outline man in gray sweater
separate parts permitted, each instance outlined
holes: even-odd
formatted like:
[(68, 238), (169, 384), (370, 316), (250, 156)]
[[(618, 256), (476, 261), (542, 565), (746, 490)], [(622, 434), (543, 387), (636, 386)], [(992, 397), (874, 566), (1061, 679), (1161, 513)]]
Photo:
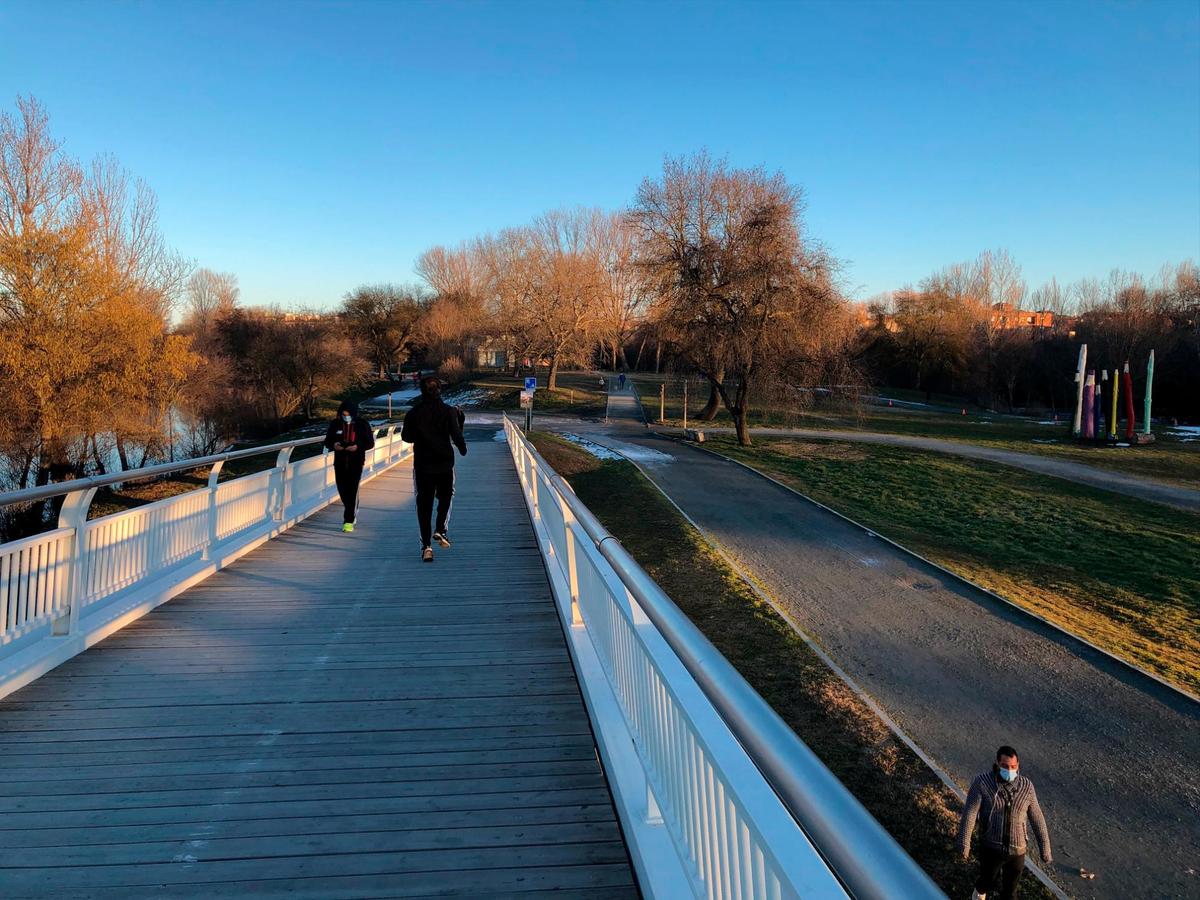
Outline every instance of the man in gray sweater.
[(998, 874), (1001, 875), (1001, 887), (996, 900), (1012, 900), (1025, 865), (1028, 839), (1028, 825), (1031, 820), (1045, 865), (1052, 864), (1052, 853), (1047, 828), (1032, 781), (1019, 774), (1018, 752), (1010, 746), (1001, 746), (991, 771), (977, 775), (970, 788), (959, 826), (958, 846), (964, 860), (968, 859), (972, 834), (977, 820), (980, 824), (979, 861), (980, 867), (972, 900), (986, 900)]

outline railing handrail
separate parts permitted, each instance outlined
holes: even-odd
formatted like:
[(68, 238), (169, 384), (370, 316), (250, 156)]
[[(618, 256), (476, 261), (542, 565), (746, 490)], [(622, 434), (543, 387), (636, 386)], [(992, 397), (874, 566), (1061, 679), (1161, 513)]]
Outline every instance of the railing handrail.
[[(0, 507), (43, 500), (84, 489), (97, 488), (114, 484), (157, 477), (200, 468), (218, 463), (324, 442), (326, 436), (317, 436), (238, 450), (173, 462), (163, 463), (125, 471), (86, 477), (15, 491), (0, 493)], [(376, 431), (394, 423), (388, 423), (371, 427)]]
[[(581, 502), (565, 480), (556, 474), (551, 480), (581, 526), (705, 694), (795, 820), (850, 895), (856, 898), (944, 898), (941, 890), (710, 641)], [(545, 471), (554, 471), (515, 425), (512, 429), (526, 445), (525, 449)]]

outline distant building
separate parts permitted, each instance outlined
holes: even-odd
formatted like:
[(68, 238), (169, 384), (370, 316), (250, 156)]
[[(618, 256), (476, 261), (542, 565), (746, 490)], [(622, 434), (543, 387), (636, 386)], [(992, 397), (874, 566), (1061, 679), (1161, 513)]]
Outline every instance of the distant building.
[(507, 349), (491, 339), (488, 339), (474, 346), (470, 355), (474, 361), (474, 368), (479, 369), (505, 369), (509, 366)]
[(1002, 330), (1012, 330), (1022, 328), (1027, 328), (1034, 332), (1049, 331), (1055, 327), (1055, 314), (1049, 310), (1032, 311), (1019, 309), (1005, 302), (992, 304), (991, 323), (993, 327)]

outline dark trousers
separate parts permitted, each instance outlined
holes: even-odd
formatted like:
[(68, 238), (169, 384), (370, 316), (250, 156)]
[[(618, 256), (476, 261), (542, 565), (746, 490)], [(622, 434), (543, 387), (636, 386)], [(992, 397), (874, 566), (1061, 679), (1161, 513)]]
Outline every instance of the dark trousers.
[[(982, 894), (987, 894), (990, 900), (1013, 900), (1016, 894), (1016, 887), (1024, 868), (1026, 860), (1026, 854), (1012, 855), (982, 847), (979, 850), (979, 875), (975, 884), (975, 890)], [(992, 892), (998, 874), (1001, 874), (1001, 887), (998, 895)]]
[[(414, 471), (414, 479), (417, 512), (421, 538), (423, 548), (431, 546), (432, 533), (445, 533), (448, 523), (454, 490), (454, 470), (431, 473)], [(436, 527), (430, 528), (435, 497), (437, 501), (437, 512)]]
[(359, 488), (364, 464), (364, 459), (346, 454), (336, 454), (334, 461), (335, 480), (339, 495), (344, 506), (344, 523), (354, 523), (357, 513)]

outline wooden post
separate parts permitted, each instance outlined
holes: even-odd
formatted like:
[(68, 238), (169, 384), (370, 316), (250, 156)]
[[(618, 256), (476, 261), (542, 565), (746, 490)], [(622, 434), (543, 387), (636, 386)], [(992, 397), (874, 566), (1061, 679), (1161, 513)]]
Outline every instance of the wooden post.
[(660, 413), (658, 421), (661, 424), (665, 422), (665, 382), (660, 385)]

